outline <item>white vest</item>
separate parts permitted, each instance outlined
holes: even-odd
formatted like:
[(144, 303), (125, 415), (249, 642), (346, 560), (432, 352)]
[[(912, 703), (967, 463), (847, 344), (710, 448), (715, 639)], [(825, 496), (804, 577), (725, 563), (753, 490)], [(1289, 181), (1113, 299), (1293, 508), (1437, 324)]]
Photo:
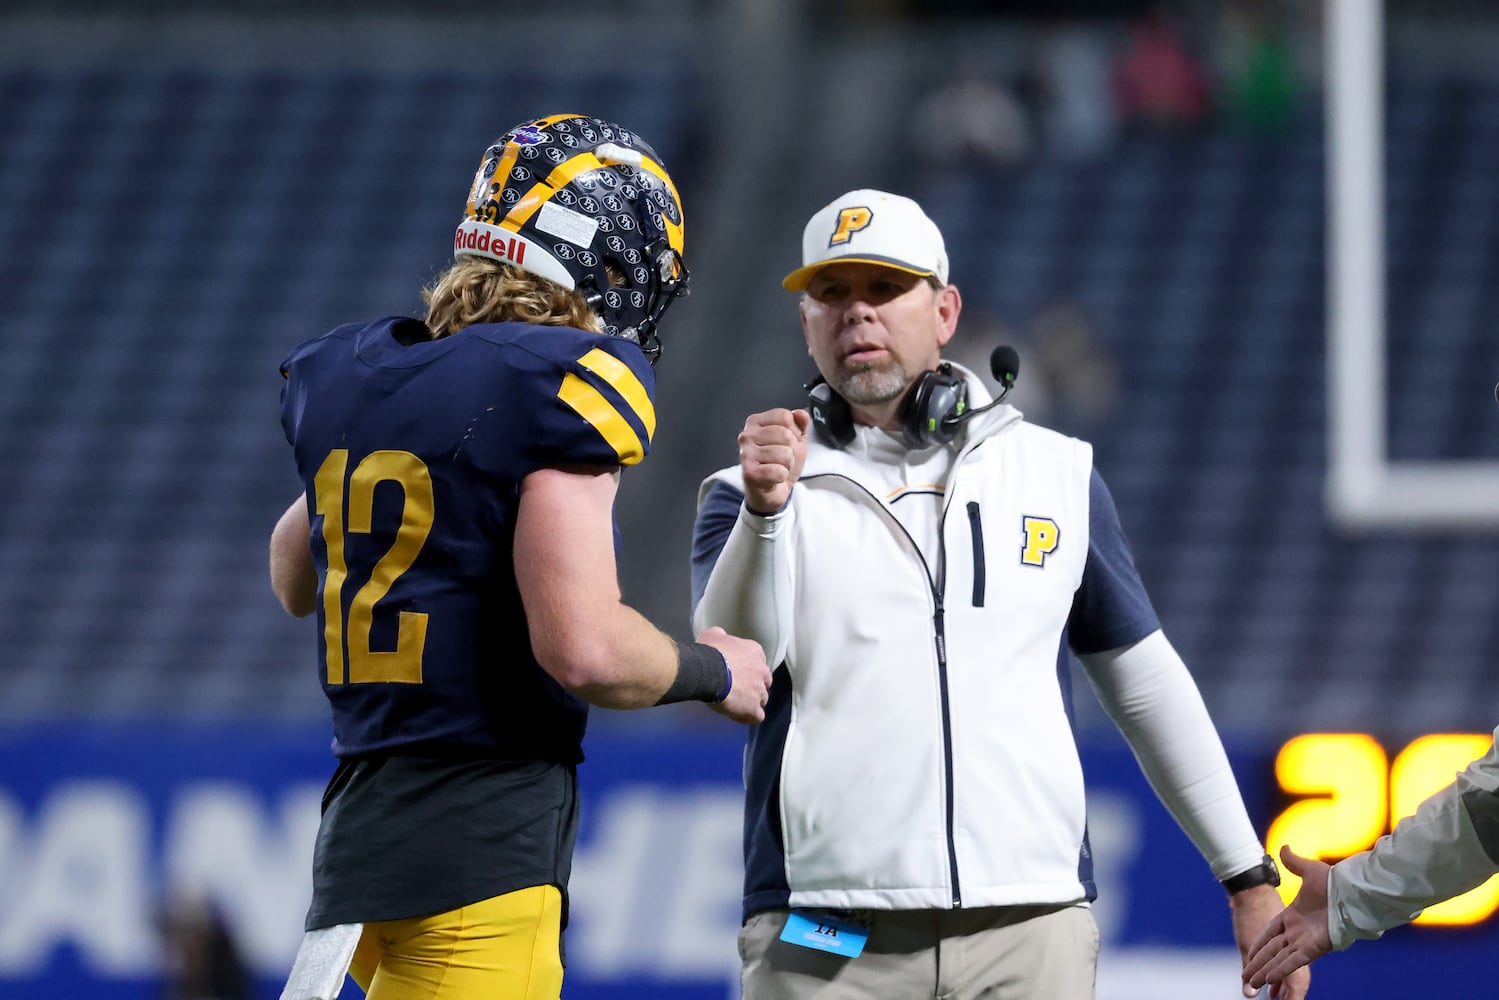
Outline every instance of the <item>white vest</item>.
[[(928, 564), (887, 504), (888, 486), (862, 456), (810, 442), (806, 465), (785, 514), (795, 613), (784, 656), (792, 678), (793, 706), (781, 763), (780, 800), (786, 872), (792, 905), (849, 908), (938, 908), (1073, 901), (1086, 894), (1079, 878), (1085, 816), (1083, 778), (1059, 680), (1067, 665), (1062, 637), (1088, 554), (1091, 446), (1024, 421), (1008, 406), (972, 418), (947, 484), (941, 527), (942, 553)], [(714, 475), (743, 490), (737, 467)]]

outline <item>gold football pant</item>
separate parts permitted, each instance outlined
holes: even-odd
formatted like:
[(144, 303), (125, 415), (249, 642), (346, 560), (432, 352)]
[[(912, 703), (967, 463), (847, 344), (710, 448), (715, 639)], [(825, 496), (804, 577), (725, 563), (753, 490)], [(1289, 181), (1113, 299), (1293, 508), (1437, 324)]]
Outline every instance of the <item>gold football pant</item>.
[(366, 924), (349, 972), (372, 1000), (559, 1000), (563, 972), (560, 945), (561, 897), (558, 888), (548, 885), (519, 890), (436, 915)]

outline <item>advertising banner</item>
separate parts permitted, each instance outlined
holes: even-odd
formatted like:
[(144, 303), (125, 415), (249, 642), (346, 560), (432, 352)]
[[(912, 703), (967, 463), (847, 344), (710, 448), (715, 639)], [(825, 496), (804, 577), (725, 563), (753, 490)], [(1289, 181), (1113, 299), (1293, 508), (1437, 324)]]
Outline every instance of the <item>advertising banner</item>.
[[(54, 725), (15, 728), (0, 739), (0, 1000), (157, 1000), (171, 968), (163, 934), (202, 903), (221, 916), (228, 944), (251, 980), (250, 997), (274, 1000), (295, 953), (310, 891), (310, 859), (323, 785), (333, 768), (326, 730), (316, 726)], [(574, 869), (565, 997), (571, 1000), (732, 1000), (738, 996), (736, 936), (739, 918), (741, 730), (706, 719), (702, 733), (590, 735), (582, 768), (583, 822)], [(1117, 739), (1084, 746), (1090, 829), (1100, 896), (1095, 911), (1102, 937), (1099, 1000), (1236, 997), (1238, 965), (1225, 898), (1206, 865), (1152, 794), (1127, 747)], [(1499, 939), (1492, 919), (1463, 926), (1410, 927), (1318, 962), (1314, 996), (1440, 995), (1449, 998), (1485, 996), (1486, 970)], [(1229, 750), (1257, 826), (1264, 831), (1289, 802), (1274, 778), (1275, 747)], [(342, 996), (361, 996), (351, 982)]]

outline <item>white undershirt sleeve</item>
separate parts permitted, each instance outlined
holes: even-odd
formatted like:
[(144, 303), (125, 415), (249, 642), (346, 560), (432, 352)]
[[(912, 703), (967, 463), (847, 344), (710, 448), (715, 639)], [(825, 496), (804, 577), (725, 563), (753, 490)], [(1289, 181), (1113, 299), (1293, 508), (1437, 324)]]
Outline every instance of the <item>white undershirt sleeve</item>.
[(732, 634), (760, 642), (772, 669), (785, 659), (791, 634), (793, 604), (791, 544), (789, 536), (795, 510), (789, 505), (773, 515), (758, 515), (741, 505), (740, 513), (717, 560), (692, 618), (695, 631), (717, 625)]
[(1078, 657), (1100, 702), (1122, 732), (1156, 794), (1220, 880), (1253, 868), (1264, 857), (1263, 845), (1253, 829), (1221, 741), (1190, 672), (1162, 631), (1158, 630), (1131, 645)]

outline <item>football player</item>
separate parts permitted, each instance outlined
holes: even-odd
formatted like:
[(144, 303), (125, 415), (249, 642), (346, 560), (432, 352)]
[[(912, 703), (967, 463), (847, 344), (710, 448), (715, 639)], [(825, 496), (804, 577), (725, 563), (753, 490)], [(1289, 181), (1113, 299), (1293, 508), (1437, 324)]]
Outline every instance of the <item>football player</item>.
[(677, 643), (622, 601), (616, 575), (613, 507), (620, 470), (647, 456), (656, 424), (653, 364), (661, 350), (660, 319), (688, 285), (680, 199), (656, 152), (632, 131), (596, 118), (565, 113), (518, 124), (486, 150), (455, 237), (455, 263), (426, 289), (427, 316), (345, 325), (294, 349), (283, 363), (282, 421), (306, 490), (274, 527), (269, 558), (273, 589), (291, 615), (318, 615), (319, 673), (332, 710), (336, 771), (325, 794), (304, 943), (285, 995), (305, 998), (336, 993), (347, 967), (372, 1000), (559, 997), (568, 879), (578, 820), (576, 775), (588, 704), (626, 710), (695, 699), (744, 724), (762, 720), (771, 675), (759, 645), (710, 628), (694, 643)]

